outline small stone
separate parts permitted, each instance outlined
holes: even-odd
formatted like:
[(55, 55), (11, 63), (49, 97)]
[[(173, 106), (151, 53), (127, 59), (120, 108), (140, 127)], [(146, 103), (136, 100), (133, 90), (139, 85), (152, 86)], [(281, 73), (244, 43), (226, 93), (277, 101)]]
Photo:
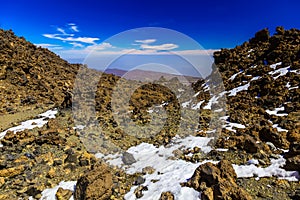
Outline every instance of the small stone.
[(174, 196), (171, 192), (167, 191), (169, 192), (163, 192), (161, 195), (159, 200), (174, 200)]
[(56, 172), (55, 168), (51, 168), (48, 172), (47, 177), (52, 178), (54, 178), (56, 174)]
[(63, 161), (59, 159), (55, 160), (54, 161), (53, 166), (56, 166), (64, 164), (63, 163)]
[(77, 163), (77, 155), (75, 154), (69, 154), (65, 160), (64, 162), (66, 163), (70, 162), (68, 163)]
[(71, 148), (68, 149), (64, 152), (69, 155), (71, 155), (75, 153), (73, 149)]
[(264, 160), (260, 159), (258, 160), (260, 165), (266, 165), (266, 162)]
[(16, 176), (20, 174), (24, 171), (25, 167), (22, 165), (19, 166), (10, 168), (0, 170), (0, 177), (12, 177)]
[(87, 160), (80, 160), (79, 164), (81, 165), (79, 166), (88, 166), (89, 165), (89, 161)]
[(55, 195), (57, 199), (58, 200), (65, 200), (70, 199), (73, 193), (72, 192), (72, 191), (65, 189), (64, 189), (60, 187), (57, 191)]
[(136, 198), (140, 198), (143, 197), (143, 193), (141, 192), (146, 191), (148, 190), (147, 186), (143, 186), (141, 185), (139, 186), (135, 189), (134, 193), (136, 197)]
[(127, 152), (124, 152), (122, 158), (123, 163), (127, 165), (130, 165), (136, 162), (136, 161), (133, 155)]
[(143, 176), (138, 176), (134, 182), (133, 184), (136, 185), (140, 185), (144, 183), (145, 182), (145, 178), (141, 177)]
[(1, 188), (3, 184), (4, 186), (5, 180), (3, 177), (0, 177), (0, 188)]
[(32, 154), (30, 153), (26, 153), (24, 154), (27, 158), (34, 159), (36, 157)]

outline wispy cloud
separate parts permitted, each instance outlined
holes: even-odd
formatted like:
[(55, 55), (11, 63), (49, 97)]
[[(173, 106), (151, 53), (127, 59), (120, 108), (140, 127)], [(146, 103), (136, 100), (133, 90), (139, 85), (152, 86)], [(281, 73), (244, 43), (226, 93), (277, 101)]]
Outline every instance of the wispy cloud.
[(68, 34), (67, 34), (63, 28), (58, 27), (57, 30), (57, 31), (61, 33), (62, 34), (57, 34), (60, 35), (70, 35)]
[(86, 47), (85, 50), (88, 51), (101, 51), (107, 49), (114, 48), (116, 48), (109, 43), (105, 42), (104, 43), (92, 45)]
[(85, 46), (80, 43), (76, 42), (70, 42), (69, 44), (73, 45), (73, 47), (80, 47), (81, 48)]
[(95, 44), (95, 41), (101, 40), (99, 38), (87, 37), (63, 37), (59, 36), (56, 34), (43, 34), (43, 36), (51, 39), (55, 39), (63, 41), (72, 42), (80, 42), (90, 44)]
[[(78, 44), (78, 42), (82, 43), (91, 44), (93, 45), (96, 44), (96, 41), (100, 40), (99, 38), (95, 37), (75, 37), (75, 34), (71, 33), (67, 33), (66, 30), (60, 27), (59, 27), (55, 30), (59, 33), (49, 34), (43, 34), (43, 36), (47, 38), (54, 39), (66, 42), (71, 42), (68, 44), (70, 44), (77, 47), (83, 47), (85, 46), (81, 44)], [(74, 32), (79, 32), (77, 25), (73, 23), (69, 23), (67, 26), (67, 28), (68, 28)]]
[(170, 50), (175, 49), (179, 47), (178, 45), (169, 43), (165, 44), (155, 45), (151, 44), (157, 41), (157, 39), (145, 39), (143, 40), (135, 40), (135, 43), (132, 45), (139, 45), (140, 47), (140, 49), (145, 50), (162, 51)]
[(148, 44), (156, 42), (156, 39), (147, 39), (143, 40), (135, 40), (136, 43)]
[(74, 23), (69, 23), (68, 25), (70, 30), (71, 30), (75, 32), (79, 32), (77, 25)]
[(178, 44), (172, 43), (158, 43), (158, 40), (153, 38), (139, 39), (133, 40), (132, 46), (120, 47), (115, 44), (105, 42), (98, 44), (97, 43), (100, 39), (96, 37), (78, 37), (78, 26), (74, 23), (70, 23), (64, 28), (56, 28), (57, 33), (51, 34), (43, 34), (44, 37), (57, 40), (62, 41), (72, 46), (73, 48), (66, 47), (62, 49), (62, 46), (49, 44), (39, 44), (39, 45), (53, 50), (56, 49), (58, 54), (60, 54), (63, 58), (70, 59), (84, 58), (88, 56), (115, 56), (117, 57), (125, 54), (132, 55), (173, 55), (186, 56), (184, 55), (193, 56), (205, 55), (211, 56), (216, 50), (212, 49), (206, 50), (199, 49), (191, 50), (181, 50)]
[(166, 50), (170, 50), (178, 48), (179, 46), (175, 44), (169, 43), (169, 44), (153, 45), (143, 44), (140, 46), (142, 49), (151, 50), (161, 51)]

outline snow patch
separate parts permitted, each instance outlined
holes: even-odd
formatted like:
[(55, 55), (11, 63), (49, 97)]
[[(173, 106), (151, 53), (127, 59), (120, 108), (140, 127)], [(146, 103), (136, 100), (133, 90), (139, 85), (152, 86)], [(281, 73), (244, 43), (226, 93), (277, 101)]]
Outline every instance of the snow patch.
[(281, 179), (285, 179), (291, 181), (298, 181), (300, 177), (298, 172), (296, 171), (287, 171), (281, 168), (280, 167), (284, 166), (286, 161), (283, 157), (284, 156), (281, 156), (277, 159), (271, 159), (271, 165), (265, 168), (258, 167), (252, 164), (250, 165), (237, 165), (233, 164), (234, 169), (237, 174), (238, 178), (245, 177), (255, 177), (253, 176), (260, 177), (270, 177), (275, 176), (280, 178)]
[(188, 101), (183, 103), (182, 104), (183, 109), (184, 108), (188, 106), (191, 102), (193, 100)]
[(277, 129), (278, 132), (288, 132), (288, 130), (280, 127), (279, 126), (278, 124), (273, 124), (272, 127)]
[(192, 109), (195, 110), (200, 109), (200, 106), (206, 101), (204, 100), (203, 100), (199, 102), (195, 105), (193, 105)]
[(270, 115), (282, 116), (286, 116), (289, 114), (285, 113), (278, 113), (278, 111), (284, 111), (284, 106), (281, 107), (277, 108), (276, 108), (273, 110), (272, 111), (268, 109), (265, 111)]
[(211, 109), (212, 104), (217, 103), (219, 102), (217, 100), (220, 98), (214, 95), (213, 97), (212, 95), (212, 97), (209, 101), (206, 106), (203, 107), (203, 109)]
[[(155, 172), (152, 174), (148, 174), (144, 175), (145, 181), (144, 185), (148, 187), (148, 191), (143, 192), (144, 196), (140, 199), (159, 199), (162, 192), (170, 191), (175, 195), (176, 199), (185, 200), (187, 197), (192, 200), (195, 199), (199, 199), (199, 192), (198, 192), (191, 188), (181, 187), (180, 183), (185, 182), (191, 177), (198, 166), (206, 162), (209, 162), (209, 160), (199, 163), (192, 163), (176, 159), (169, 159), (174, 156), (172, 151), (179, 149), (185, 149), (197, 147), (200, 147), (203, 152), (208, 153), (212, 149), (208, 145), (209, 141), (213, 138), (189, 136), (185, 138), (181, 138), (175, 137), (170, 145), (166, 147), (163, 146), (157, 147), (151, 144), (146, 143), (142, 143), (134, 147), (129, 148), (127, 152), (133, 155), (137, 162), (129, 166), (123, 164), (121, 155), (119, 155), (114, 159), (105, 160), (109, 163), (123, 168), (127, 173), (132, 174), (138, 172), (142, 172), (142, 169), (149, 166), (154, 168)], [(133, 186), (129, 192), (125, 195), (125, 199), (130, 200), (136, 199), (134, 191), (138, 186)], [(158, 180), (154, 183), (150, 180)], [(104, 157), (100, 153), (99, 156)], [(106, 155), (103, 159), (107, 159)]]
[[(38, 127), (40, 128), (41, 127), (45, 125), (48, 121), (47, 119), (55, 118), (55, 116), (57, 113), (58, 112), (57, 109), (52, 109), (54, 110), (49, 110), (45, 112), (38, 115), (40, 118), (36, 119), (28, 120), (21, 123), (22, 124), (8, 129), (3, 132), (0, 133), (0, 139), (3, 139), (7, 132), (8, 131), (13, 131), (14, 133), (25, 130), (26, 129), (32, 129)], [(1, 143), (0, 146), (2, 146)]]
[(282, 63), (283, 62), (280, 62), (270, 65), (270, 69), (271, 68), (275, 70), (277, 66), (281, 65)]
[[(55, 195), (57, 191), (60, 187), (64, 189), (70, 190), (70, 191), (74, 192), (75, 188), (77, 182), (75, 181), (62, 181), (58, 184), (60, 185), (55, 186), (54, 188), (46, 189), (40, 194), (42, 194), (42, 198), (41, 196), (40, 200), (56, 200), (56, 199)], [(74, 199), (73, 196), (68, 200), (72, 200)]]
[(231, 90), (227, 92), (230, 93), (228, 96), (234, 96), (239, 92), (244, 90), (248, 90), (248, 89), (250, 85), (250, 83), (247, 83), (247, 84), (234, 88)]
[(225, 128), (230, 131), (236, 132), (235, 128), (234, 130), (233, 127), (238, 128), (245, 128), (245, 126), (241, 124), (237, 123), (229, 122), (227, 121), (229, 117), (230, 116), (224, 116), (219, 118), (221, 119), (219, 120), (223, 120), (225, 123), (226, 124), (221, 127)]
[(233, 81), (236, 77), (238, 75), (244, 72), (239, 72), (235, 74), (230, 77), (229, 80)]
[(280, 74), (274, 77), (273, 75), (274, 80), (275, 79), (276, 79), (280, 77), (281, 76), (282, 76), (286, 75), (289, 71), (290, 66), (284, 68), (280, 68), (274, 71), (267, 73), (271, 75), (278, 74), (278, 73)]

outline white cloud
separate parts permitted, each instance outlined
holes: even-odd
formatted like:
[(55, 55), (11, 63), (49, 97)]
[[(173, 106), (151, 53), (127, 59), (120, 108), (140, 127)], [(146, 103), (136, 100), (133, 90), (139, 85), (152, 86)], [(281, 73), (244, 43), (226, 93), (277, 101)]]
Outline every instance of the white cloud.
[(178, 45), (169, 43), (169, 44), (153, 45), (152, 46), (147, 44), (143, 44), (140, 46), (142, 49), (151, 50), (158, 50), (156, 51), (163, 50), (171, 50), (179, 47)]
[[(95, 41), (101, 40), (99, 38), (93, 37), (75, 37), (75, 35), (70, 33), (67, 33), (66, 30), (60, 27), (59, 27), (55, 30), (59, 33), (51, 34), (43, 34), (43, 36), (51, 39), (55, 39), (66, 42), (71, 42), (68, 44), (70, 44), (76, 47), (84, 47), (84, 45), (77, 43), (79, 42), (88, 44), (92, 44), (93, 45), (97, 43)], [(74, 32), (79, 32), (77, 25), (74, 23), (68, 23), (66, 26), (68, 29)]]
[(57, 30), (57, 31), (61, 33), (60, 35), (68, 35), (65, 31), (64, 29), (58, 27)]
[(77, 42), (70, 42), (69, 44), (73, 45), (73, 47), (80, 47), (81, 48), (85, 46)]
[(147, 39), (143, 40), (135, 40), (135, 42), (140, 43), (147, 44), (152, 43), (156, 41), (156, 39)]
[(95, 41), (101, 40), (99, 38), (87, 37), (72, 37), (74, 36), (68, 37), (63, 37), (59, 36), (56, 34), (43, 34), (43, 36), (51, 39), (55, 39), (63, 41), (74, 42), (79, 42), (91, 44), (95, 44)]
[(89, 51), (100, 51), (111, 48), (116, 48), (109, 43), (105, 42), (100, 44), (91, 45), (85, 48), (87, 49), (84, 50)]
[(79, 32), (77, 25), (74, 23), (69, 23), (68, 25), (70, 30), (71, 30), (75, 32)]

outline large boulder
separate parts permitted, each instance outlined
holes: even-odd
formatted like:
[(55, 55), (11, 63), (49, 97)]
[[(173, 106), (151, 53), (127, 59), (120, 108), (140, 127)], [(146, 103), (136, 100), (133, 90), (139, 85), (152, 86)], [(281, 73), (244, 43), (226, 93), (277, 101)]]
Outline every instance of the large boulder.
[(100, 163), (95, 166), (92, 170), (87, 172), (82, 176), (79, 178), (76, 187), (74, 194), (74, 199), (77, 200), (90, 200), (94, 199), (101, 200), (109, 199), (112, 194), (113, 181), (112, 174), (110, 169), (106, 164), (102, 163)]
[(192, 187), (197, 190), (201, 192), (201, 199), (213, 200), (214, 199), (234, 199), (249, 200), (253, 198), (245, 191), (236, 184), (236, 180), (237, 176), (230, 162), (226, 160), (222, 160), (217, 164), (213, 164), (209, 162), (201, 165), (196, 169), (191, 179), (187, 182), (186, 186)]

